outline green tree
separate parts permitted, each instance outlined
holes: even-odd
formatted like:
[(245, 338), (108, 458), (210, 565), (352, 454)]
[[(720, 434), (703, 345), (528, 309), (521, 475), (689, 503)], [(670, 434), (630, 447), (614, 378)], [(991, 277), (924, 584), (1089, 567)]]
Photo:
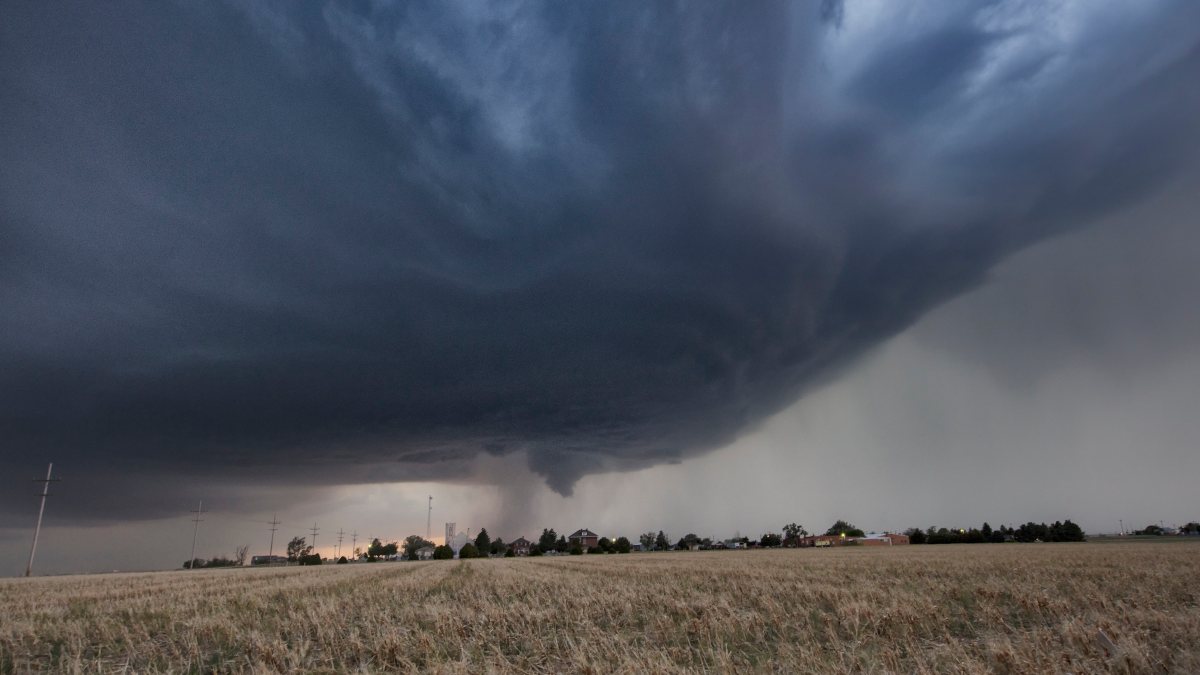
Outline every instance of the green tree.
[(306, 539), (303, 537), (293, 537), (287, 546), (287, 558), (289, 562), (298, 562), (302, 556), (310, 555), (312, 551), (312, 547), (306, 545)]
[(462, 559), (479, 558), (480, 554), (479, 549), (473, 544), (468, 542), (459, 550), (459, 558)]
[(544, 551), (554, 550), (558, 536), (556, 532), (552, 529), (544, 529), (538, 541), (538, 546)]
[(615, 551), (620, 554), (627, 554), (632, 550), (632, 546), (630, 540), (623, 536), (617, 538), (613, 546)]
[(453, 558), (453, 550), (447, 545), (440, 545), (435, 548), (433, 555), (433, 559), (438, 560), (447, 560)]
[(783, 527), (784, 537), (785, 542), (793, 546), (797, 545), (798, 541), (809, 534), (804, 527), (793, 522)]
[(760, 540), (760, 545), (763, 547), (779, 547), (782, 543), (782, 539), (779, 534), (773, 533), (765, 533)]
[(554, 544), (554, 548), (558, 553), (562, 553), (567, 552), (570, 546), (567, 539), (564, 535), (560, 535), (558, 539)]
[(491, 551), (491, 539), (487, 532), (486, 528), (482, 528), (476, 538), (474, 543), (475, 547), (479, 553), (483, 554)]
[(569, 552), (570, 555), (582, 555), (584, 551), (579, 544), (575, 544), (570, 547)]
[(597, 546), (602, 552), (607, 553), (612, 552), (612, 542), (606, 537), (602, 537), (597, 541)]
[(490, 553), (494, 555), (504, 554), (508, 549), (508, 547), (502, 539), (497, 538), (491, 542)]
[(861, 537), (866, 535), (862, 530), (843, 520), (839, 519), (826, 531), (825, 536), (835, 536), (844, 535), (847, 537)]
[(642, 550), (647, 551), (652, 550), (655, 544), (656, 537), (654, 532), (647, 532), (639, 535), (639, 541), (642, 547)]
[(655, 536), (654, 547), (657, 550), (665, 551), (670, 549), (670, 543), (665, 533), (661, 530)]

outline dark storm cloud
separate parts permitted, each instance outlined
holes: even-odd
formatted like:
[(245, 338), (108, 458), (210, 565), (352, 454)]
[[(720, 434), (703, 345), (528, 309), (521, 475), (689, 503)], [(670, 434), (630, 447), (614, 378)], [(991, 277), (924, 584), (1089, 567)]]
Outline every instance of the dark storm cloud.
[[(531, 467), (561, 492), (587, 473), (674, 461), (725, 444), (936, 304), (976, 284), (995, 262), (1023, 246), (1088, 222), (1159, 187), (1195, 157), (1200, 5), (1042, 8), (1048, 17), (1003, 4), (889, 10), (850, 3), (675, 6), (666, 4), (473, 6), (247, 2), (235, 5), (6, 6), (0, 28), (0, 201), (0, 312), (0, 406), (4, 475), (23, 478), (47, 457), (94, 484), (127, 478), (70, 498), (81, 517), (150, 513), (199, 480), (320, 485), (345, 481), (456, 478), (477, 453), (527, 453)], [(28, 499), (6, 489), (5, 509)]]

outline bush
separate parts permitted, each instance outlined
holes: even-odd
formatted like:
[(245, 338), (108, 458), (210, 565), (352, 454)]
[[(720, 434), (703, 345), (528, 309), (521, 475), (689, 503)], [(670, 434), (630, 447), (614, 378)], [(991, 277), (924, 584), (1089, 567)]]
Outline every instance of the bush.
[(570, 547), (569, 552), (570, 555), (583, 555), (583, 548), (577, 544)]
[(440, 545), (435, 548), (433, 555), (433, 559), (438, 560), (447, 560), (453, 558), (453, 551), (448, 545)]
[(587, 554), (601, 554), (605, 552), (605, 549), (599, 546), (592, 546), (587, 549)]
[(617, 553), (626, 554), (631, 551), (631, 543), (629, 539), (622, 536), (617, 539), (614, 544), (614, 549)]
[(348, 564), (348, 561), (346, 557), (342, 555), (336, 562), (336, 564)]
[(467, 543), (459, 550), (459, 558), (462, 559), (479, 558), (480, 554), (479, 550), (473, 543)]
[(516, 556), (515, 552), (511, 549), (509, 549), (505, 551), (504, 556), (505, 558), (509, 558), (516, 557)]
[(314, 553), (310, 554), (304, 555), (299, 558), (299, 565), (321, 565), (323, 562), (319, 554)]
[(540, 547), (536, 546), (532, 546), (530, 550), (528, 555), (531, 557), (539, 557), (544, 555)]

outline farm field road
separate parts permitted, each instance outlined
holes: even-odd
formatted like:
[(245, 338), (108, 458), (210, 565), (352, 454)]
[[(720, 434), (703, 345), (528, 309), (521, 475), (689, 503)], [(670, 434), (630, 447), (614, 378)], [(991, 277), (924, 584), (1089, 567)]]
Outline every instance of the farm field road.
[(534, 672), (1014, 672), (1067, 672), (1200, 673), (1200, 541), (1061, 544), (1012, 544), (668, 553), (364, 564), (302, 568), (232, 569), (0, 580), (0, 672)]

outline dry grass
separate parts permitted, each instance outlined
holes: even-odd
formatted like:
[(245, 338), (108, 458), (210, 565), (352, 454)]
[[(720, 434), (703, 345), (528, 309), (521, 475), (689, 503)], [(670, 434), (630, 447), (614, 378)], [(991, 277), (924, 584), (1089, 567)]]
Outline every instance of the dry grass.
[(1200, 672), (1200, 544), (1101, 544), (929, 546), (865, 549), (649, 554), (178, 572), (0, 581), (0, 672), (322, 672), (429, 671), (452, 672), (772, 671), (793, 672)]

